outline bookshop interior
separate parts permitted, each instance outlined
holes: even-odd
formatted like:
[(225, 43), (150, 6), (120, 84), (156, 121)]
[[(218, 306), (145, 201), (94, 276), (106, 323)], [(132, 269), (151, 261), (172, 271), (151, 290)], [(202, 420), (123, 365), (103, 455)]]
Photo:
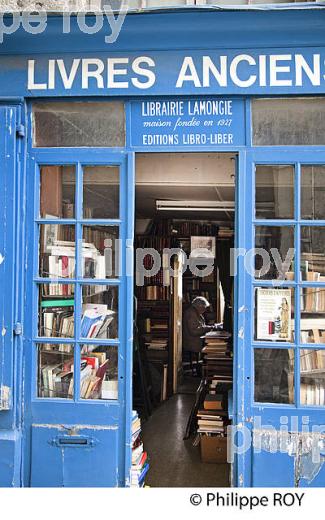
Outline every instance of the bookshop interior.
[[(136, 157), (135, 269), (134, 306), (132, 457), (132, 486), (173, 487), (230, 486), (230, 469), (227, 460), (227, 427), (231, 422), (231, 395), (233, 379), (233, 337), (234, 279), (231, 275), (231, 249), (234, 245), (236, 156), (230, 153), (138, 153)], [(38, 375), (37, 394), (39, 398), (102, 400), (118, 400), (118, 352), (119, 310), (119, 288), (117, 284), (119, 226), (110, 221), (119, 218), (119, 168), (115, 166), (84, 166), (82, 174), (82, 204), (75, 201), (78, 185), (75, 167), (50, 165), (40, 168), (40, 198), (38, 288)], [(325, 406), (325, 350), (310, 347), (325, 342), (325, 291), (317, 283), (325, 281), (324, 251), (325, 227), (305, 225), (301, 227), (300, 267), (302, 280), (314, 283), (301, 289), (300, 306), (300, 401), (302, 405)], [(269, 252), (275, 247), (283, 260), (294, 247), (294, 225), (268, 225), (267, 219), (292, 219), (294, 208), (294, 167), (286, 165), (256, 165), (256, 217), (266, 223), (256, 225), (255, 246)], [(294, 404), (294, 348), (276, 348), (275, 342), (270, 348), (254, 348), (254, 389), (256, 402)], [(294, 289), (284, 283), (281, 288), (257, 287), (255, 302), (255, 340), (294, 342)], [(304, 220), (324, 218), (324, 166), (302, 166), (301, 213)], [(280, 265), (273, 256), (266, 272), (260, 264), (260, 258), (255, 256), (255, 275), (264, 280), (294, 280), (295, 259)], [(79, 385), (74, 382), (74, 359), (80, 360)]]
[[(136, 254), (134, 360), (134, 406), (142, 420), (142, 443), (150, 461), (150, 469), (146, 478), (146, 485), (161, 487), (229, 485), (229, 470), (226, 458), (226, 433), (229, 422), (228, 409), (228, 394), (232, 387), (232, 363), (233, 281), (230, 275), (230, 250), (233, 246), (235, 207), (235, 155), (226, 153), (145, 153), (136, 155), (136, 203), (135, 246)], [(149, 253), (153, 250), (157, 251), (161, 260), (157, 266)], [(145, 277), (141, 271), (142, 264), (145, 268)]]

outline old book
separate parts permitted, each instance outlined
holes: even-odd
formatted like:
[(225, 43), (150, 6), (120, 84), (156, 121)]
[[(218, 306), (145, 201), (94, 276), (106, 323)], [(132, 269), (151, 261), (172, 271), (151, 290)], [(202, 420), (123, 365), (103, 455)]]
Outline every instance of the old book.
[(207, 410), (222, 410), (223, 408), (223, 404), (224, 398), (222, 394), (215, 394), (213, 395), (209, 394), (205, 396), (204, 405), (204, 409)]

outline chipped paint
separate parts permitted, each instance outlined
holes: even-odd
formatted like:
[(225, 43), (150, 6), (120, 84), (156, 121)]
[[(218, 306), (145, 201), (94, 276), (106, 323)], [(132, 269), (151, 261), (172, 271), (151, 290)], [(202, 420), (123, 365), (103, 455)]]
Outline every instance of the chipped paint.
[(3, 385), (0, 388), (0, 410), (9, 410), (11, 406), (10, 407), (11, 395), (10, 387)]
[(0, 253), (0, 266), (4, 261), (5, 257)]
[(63, 431), (68, 431), (72, 432), (71, 435), (78, 433), (80, 429), (82, 430), (86, 429), (103, 431), (101, 430), (118, 430), (118, 425), (85, 425), (81, 424), (73, 425), (51, 424), (32, 424), (32, 427), (36, 428), (57, 429)]
[(241, 327), (239, 330), (238, 334), (238, 338), (240, 339), (244, 339), (244, 327)]
[(5, 336), (7, 331), (5, 327), (3, 327), (1, 333), (2, 337), (4, 337)]
[(253, 445), (255, 450), (263, 450), (270, 453), (285, 453), (294, 458), (294, 474), (295, 487), (299, 486), (300, 481), (304, 479), (310, 484), (319, 473), (325, 461), (324, 450), (325, 452), (325, 433), (317, 432), (297, 432), (279, 431), (263, 429), (256, 429), (253, 433)]

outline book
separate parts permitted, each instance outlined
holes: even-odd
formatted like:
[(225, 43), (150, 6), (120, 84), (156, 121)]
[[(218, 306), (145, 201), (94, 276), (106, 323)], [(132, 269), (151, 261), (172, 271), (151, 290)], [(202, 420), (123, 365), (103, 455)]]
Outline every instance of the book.
[(223, 409), (224, 396), (222, 394), (218, 394), (214, 395), (207, 394), (204, 401), (204, 405), (203, 405), (205, 410), (219, 410)]

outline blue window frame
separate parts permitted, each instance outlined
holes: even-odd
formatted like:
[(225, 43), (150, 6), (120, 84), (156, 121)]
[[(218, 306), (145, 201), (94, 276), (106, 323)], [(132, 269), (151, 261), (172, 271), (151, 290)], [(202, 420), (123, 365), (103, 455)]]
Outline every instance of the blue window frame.
[[(325, 223), (324, 219), (303, 218), (301, 201), (302, 179), (306, 168), (325, 165), (325, 152), (320, 148), (312, 148), (292, 147), (284, 149), (279, 147), (265, 148), (251, 149), (247, 152), (246, 163), (246, 191), (245, 196), (246, 218), (246, 238), (242, 240), (245, 251), (254, 250), (256, 233), (261, 227), (268, 231), (287, 228), (293, 229), (294, 247), (293, 274), (284, 280), (259, 279), (248, 273), (246, 267), (242, 265), (242, 287), (238, 292), (245, 292), (247, 322), (239, 312), (238, 321), (242, 320), (245, 333), (245, 341), (243, 359), (244, 375), (237, 381), (237, 385), (242, 384), (243, 423), (252, 432), (255, 417), (260, 417), (262, 426), (273, 427), (278, 430), (287, 418), (289, 431), (296, 427), (301, 432), (302, 425), (307, 423), (310, 431), (314, 426), (325, 424), (325, 408), (324, 403), (316, 405), (309, 402), (303, 403), (301, 397), (305, 373), (301, 371), (303, 355), (314, 350), (319, 351), (322, 360), (325, 353), (323, 342), (303, 343), (300, 332), (303, 319), (301, 318), (302, 308), (306, 292), (315, 289), (319, 291), (325, 290), (324, 281), (308, 281), (301, 273), (301, 239), (305, 227), (314, 230), (321, 229)], [(292, 302), (294, 335), (284, 340), (272, 341), (260, 340), (256, 338), (256, 318), (254, 310), (256, 305), (255, 291), (260, 288), (279, 289), (289, 288), (295, 293)], [(256, 178), (258, 167), (273, 166), (291, 166), (293, 173), (293, 213), (282, 218), (262, 218), (256, 216)], [(256, 396), (255, 392), (256, 378), (256, 367), (253, 359), (260, 348), (272, 359), (272, 350), (281, 360), (287, 348), (291, 353), (291, 358), (293, 394), (292, 399), (275, 402)], [(259, 482), (266, 483), (265, 478), (258, 470), (259, 464), (253, 452), (251, 448), (238, 459), (238, 472), (243, 476), (242, 485), (260, 485)], [(283, 471), (284, 485), (294, 485), (294, 472), (287, 470), (290, 466), (287, 459)], [(319, 370), (317, 376), (322, 386), (325, 381), (325, 370)], [(266, 459), (260, 458), (263, 464)], [(279, 460), (279, 468), (283, 461)]]
[[(94, 477), (94, 485), (121, 486), (127, 485), (129, 475), (130, 459), (131, 416), (132, 400), (131, 364), (132, 360), (133, 286), (128, 277), (130, 257), (133, 250), (133, 219), (134, 179), (133, 154), (127, 154), (119, 150), (93, 149), (52, 149), (32, 150), (28, 178), (29, 208), (27, 221), (35, 224), (27, 226), (29, 248), (28, 253), (28, 280), (26, 309), (28, 314), (26, 337), (31, 338), (26, 344), (26, 381), (27, 389), (26, 414), (27, 424), (49, 424), (57, 422), (68, 425), (79, 424), (93, 427), (92, 433), (96, 439), (96, 427), (108, 428), (117, 438), (107, 444), (112, 463), (109, 467), (111, 472)], [(118, 356), (118, 397), (114, 399), (88, 399), (81, 395), (81, 365), (82, 349), (95, 347), (101, 351), (116, 349)], [(92, 289), (104, 287), (118, 294), (118, 320), (117, 333), (112, 338), (90, 339), (81, 335), (82, 292), (86, 287)], [(51, 278), (39, 269), (40, 226), (64, 226), (74, 230), (75, 250), (75, 272), (66, 280), (60, 277)], [(83, 179), (88, 167), (96, 167), (102, 170), (111, 168), (119, 171), (119, 212), (112, 218), (89, 218), (83, 211)], [(108, 278), (85, 274), (82, 263), (83, 251), (83, 229), (92, 227), (118, 230), (117, 234), (121, 244), (119, 255), (119, 272)], [(75, 169), (75, 214), (68, 218), (40, 215), (41, 169), (62, 166)], [(70, 338), (58, 337), (46, 337), (39, 327), (39, 286), (48, 288), (52, 284), (68, 288), (74, 287), (74, 294), (69, 301), (74, 311), (74, 331)], [(42, 376), (38, 367), (38, 348), (50, 344), (63, 350), (68, 344), (73, 351), (73, 393), (67, 398), (51, 397), (48, 392), (39, 393), (37, 381)], [(33, 449), (25, 469), (25, 479), (33, 485), (42, 485), (37, 474), (37, 463)], [(34, 436), (27, 428), (25, 437)], [(73, 481), (64, 485), (76, 485)], [(62, 481), (53, 484), (62, 485)], [(87, 173), (89, 179), (92, 171)]]

